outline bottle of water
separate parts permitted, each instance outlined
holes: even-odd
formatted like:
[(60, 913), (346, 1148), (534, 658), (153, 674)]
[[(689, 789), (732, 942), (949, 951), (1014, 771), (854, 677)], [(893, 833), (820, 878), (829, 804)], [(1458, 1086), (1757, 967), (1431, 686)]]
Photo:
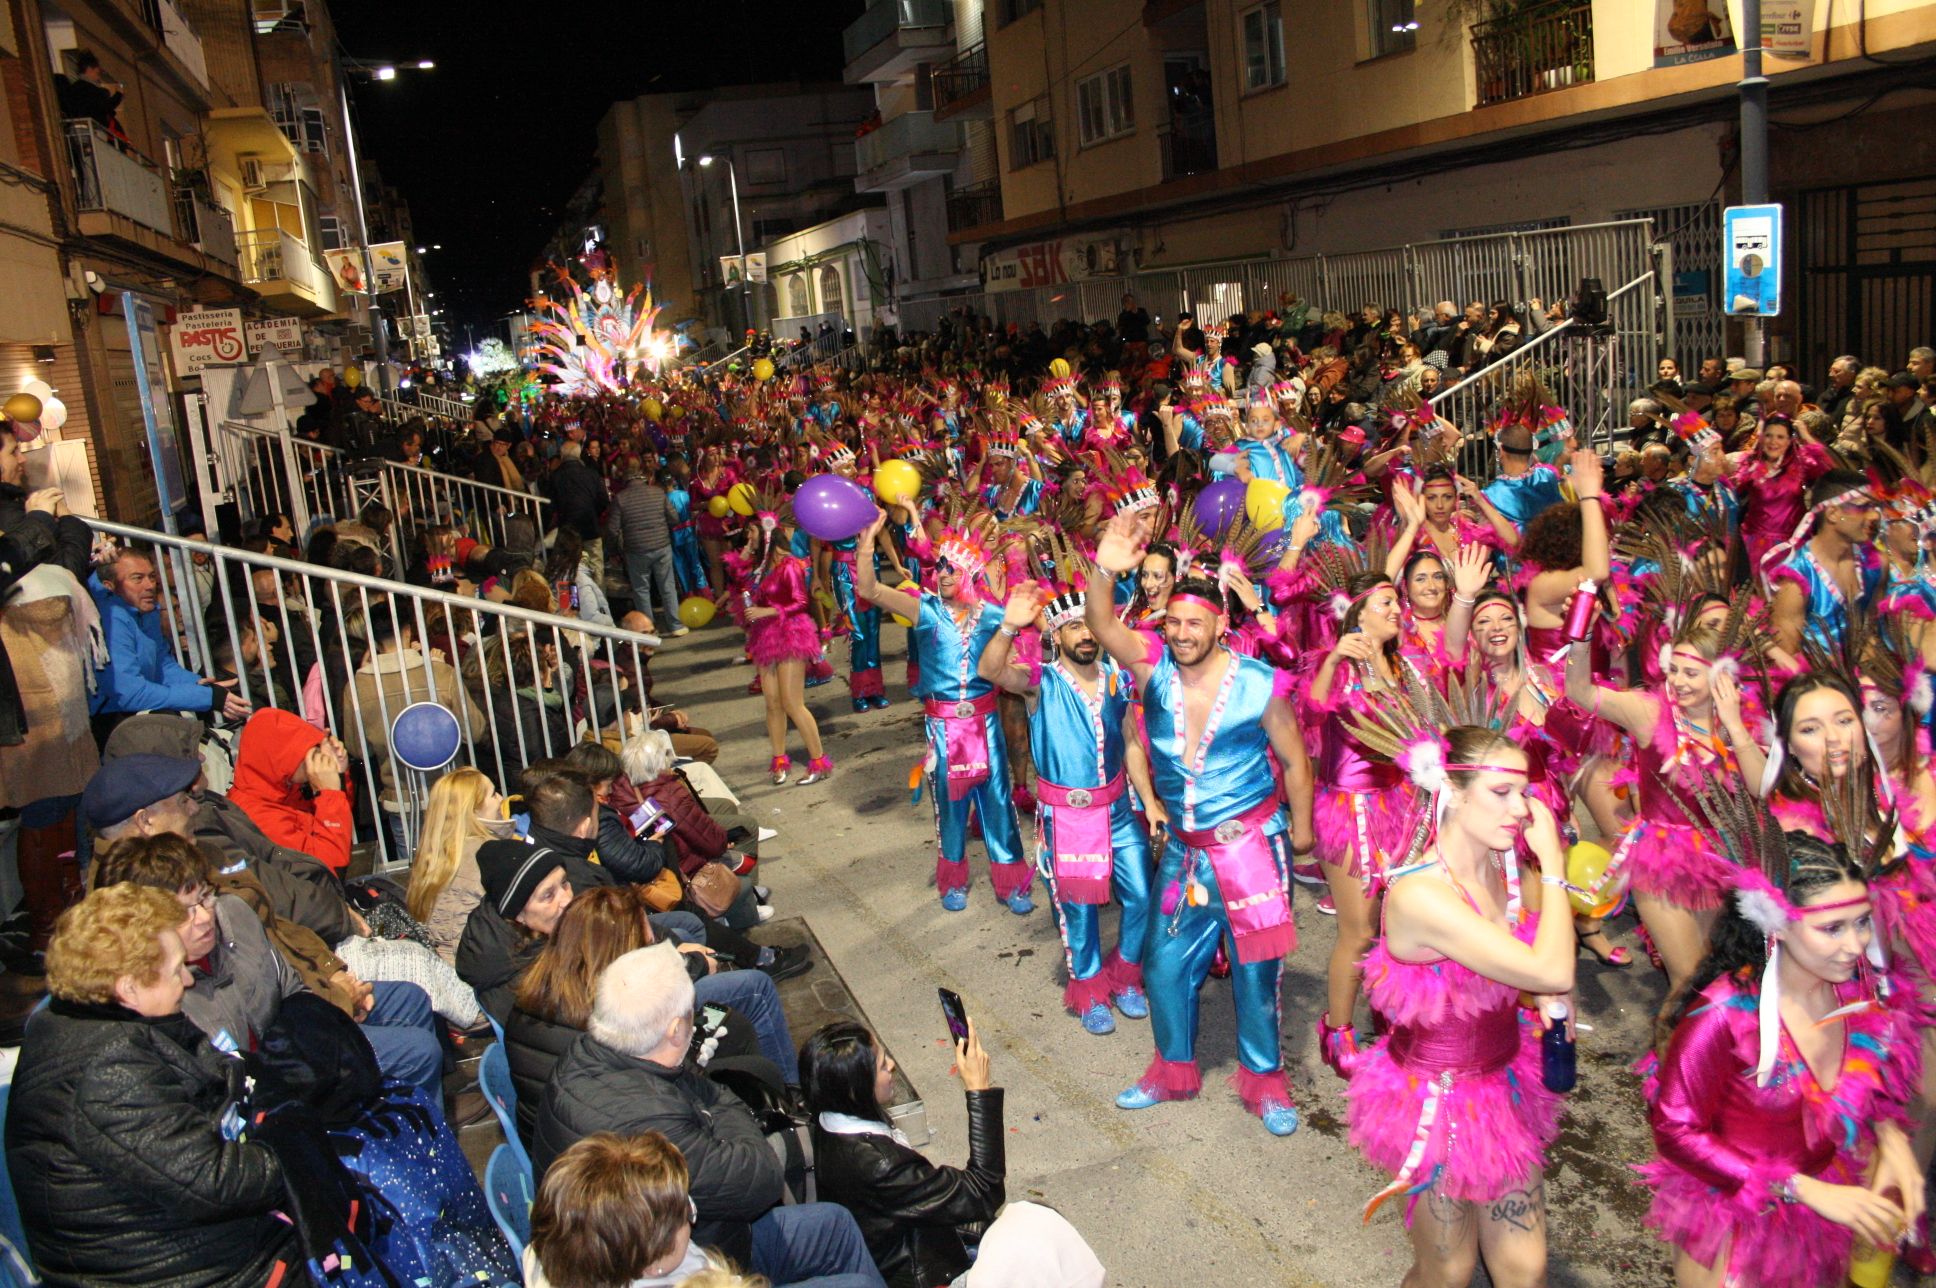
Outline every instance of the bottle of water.
[(1542, 1080), (1547, 1089), (1556, 1093), (1570, 1092), (1576, 1084), (1576, 1045), (1567, 1028), (1568, 1007), (1563, 1003), (1552, 1003), (1547, 1009), (1549, 1026), (1542, 1037)]

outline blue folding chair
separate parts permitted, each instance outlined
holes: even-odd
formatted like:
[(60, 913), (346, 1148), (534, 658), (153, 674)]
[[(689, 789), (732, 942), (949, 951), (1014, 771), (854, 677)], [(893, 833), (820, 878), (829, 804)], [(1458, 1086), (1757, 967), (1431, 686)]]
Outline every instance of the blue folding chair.
[(526, 1175), (532, 1171), (531, 1161), (517, 1131), (516, 1114), (516, 1094), (502, 1040), (485, 1050), (478, 1067), (478, 1084), (498, 1119), (506, 1143), (513, 1151)]
[(510, 1144), (495, 1147), (487, 1163), (484, 1186), (492, 1216), (518, 1260), (522, 1260), (524, 1249), (530, 1240), (530, 1210), (533, 1199), (530, 1167), (520, 1153), (514, 1154)]
[[(28, 1288), (41, 1282), (28, 1257), (28, 1248), (10, 1177), (3, 1160), (0, 1160), (0, 1288)], [(0, 1083), (0, 1122), (4, 1122), (10, 1093), (10, 1083)]]

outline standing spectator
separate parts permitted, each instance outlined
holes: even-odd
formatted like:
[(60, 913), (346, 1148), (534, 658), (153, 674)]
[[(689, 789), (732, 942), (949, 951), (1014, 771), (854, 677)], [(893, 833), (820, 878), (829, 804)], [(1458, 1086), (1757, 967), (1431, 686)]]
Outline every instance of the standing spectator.
[(568, 441), (558, 446), (559, 465), (545, 480), (543, 487), (555, 506), (558, 527), (570, 527), (584, 540), (586, 555), (592, 565), (602, 571), (604, 563), (601, 517), (609, 502), (606, 486), (599, 474), (582, 460), (583, 444), (576, 441)]
[(678, 602), (672, 532), (680, 521), (664, 488), (646, 476), (636, 462), (628, 466), (625, 486), (612, 501), (611, 529), (623, 559), (635, 608), (659, 623), (673, 628), (666, 633), (673, 637), (685, 635), (689, 630), (677, 617)]
[(1122, 298), (1122, 307), (1116, 319), (1116, 333), (1124, 342), (1147, 341), (1152, 318), (1147, 309), (1141, 307), (1135, 295), (1127, 292)]
[(1893, 408), (1900, 423), (1899, 440), (1890, 444), (1900, 450), (1908, 450), (1910, 444), (1920, 442), (1936, 422), (1929, 406), (1922, 398), (1921, 381), (1914, 373), (1906, 370), (1892, 375), (1882, 382), (1883, 394)]
[(1852, 355), (1842, 355), (1833, 360), (1828, 371), (1827, 383), (1819, 398), (1819, 407), (1831, 417), (1831, 423), (1839, 428), (1844, 417), (1850, 409), (1855, 378), (1861, 367), (1859, 358)]
[(113, 727), (129, 714), (151, 711), (219, 712), (229, 720), (247, 720), (253, 708), (231, 687), (201, 678), (180, 665), (164, 638), (159, 605), (160, 581), (153, 558), (138, 549), (125, 548), (100, 567), (88, 584), (102, 621), (109, 661), (96, 671), (90, 706), (96, 743), (103, 743)]
[(73, 77), (56, 75), (57, 99), (63, 116), (70, 119), (85, 119), (96, 123), (116, 139), (125, 141), (126, 137), (117, 117), (117, 110), (124, 97), (124, 85), (107, 79), (99, 59), (90, 49), (80, 49), (75, 52), (75, 73)]
[(352, 835), (352, 808), (344, 787), (349, 758), (343, 744), (289, 711), (268, 708), (251, 717), (242, 732), (230, 797), (271, 841), (311, 855), (339, 876), (349, 864)]
[[(501, 427), (491, 432), (487, 447), (478, 453), (473, 463), (473, 475), (478, 482), (519, 492), (526, 492), (526, 481), (521, 470), (512, 456), (512, 449), (522, 442), (517, 432), (507, 427)], [(478, 421), (480, 428), (488, 421)]]

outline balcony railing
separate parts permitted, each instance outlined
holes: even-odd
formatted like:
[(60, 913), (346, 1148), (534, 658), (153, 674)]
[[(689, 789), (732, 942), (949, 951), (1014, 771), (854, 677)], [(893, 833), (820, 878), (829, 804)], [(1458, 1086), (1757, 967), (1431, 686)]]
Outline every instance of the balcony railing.
[(196, 246), (207, 256), (232, 266), (238, 263), (237, 249), (232, 220), (226, 211), (207, 202), (192, 188), (178, 186), (175, 190), (175, 215), (180, 239)]
[(936, 122), (930, 112), (915, 111), (902, 114), (855, 140), (858, 171), (864, 174), (895, 160), (930, 154), (953, 154), (960, 149), (959, 125), (951, 122)]
[(309, 250), (302, 241), (277, 228), (242, 231), (235, 238), (244, 282), (252, 286), (284, 281), (301, 288), (311, 295), (319, 295), (322, 289), (321, 274)]
[(859, 18), (849, 25), (843, 32), (845, 62), (851, 63), (900, 29), (946, 28), (952, 20), (952, 0), (874, 0)]
[(1215, 133), (1210, 128), (1170, 129), (1162, 134), (1163, 177), (1165, 181), (1216, 170), (1218, 166)]
[(82, 212), (110, 212), (169, 237), (175, 236), (169, 186), (157, 164), (117, 141), (96, 121), (72, 118), (65, 123), (77, 187), (77, 209)]
[(934, 110), (941, 113), (989, 85), (989, 72), (985, 43), (979, 42), (949, 60), (934, 67), (931, 72)]
[(1477, 105), (1482, 107), (1594, 80), (1592, 4), (1571, 0), (1552, 3), (1527, 7), (1503, 17), (1474, 25), (1472, 31)]
[(203, 43), (190, 23), (186, 20), (173, 0), (156, 0), (158, 27), (164, 46), (176, 56), (198, 84), (206, 89), (209, 84)]
[(999, 180), (990, 180), (958, 189), (948, 196), (946, 210), (948, 231), (954, 233), (967, 229), (1000, 222), (1004, 217)]

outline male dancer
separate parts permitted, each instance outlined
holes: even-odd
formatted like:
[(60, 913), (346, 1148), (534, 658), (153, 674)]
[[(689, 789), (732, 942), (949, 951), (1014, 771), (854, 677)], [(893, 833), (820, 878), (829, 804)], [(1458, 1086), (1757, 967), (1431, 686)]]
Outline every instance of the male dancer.
[[(831, 591), (837, 610), (847, 623), (850, 649), (850, 695), (854, 712), (888, 708), (881, 668), (880, 645), (881, 609), (857, 597), (855, 569), (863, 559), (871, 563), (885, 556), (891, 562), (896, 554), (885, 537), (877, 537), (877, 545), (851, 538), (824, 546), (831, 571)], [(836, 445), (822, 461), (831, 472), (852, 481), (857, 473), (855, 453), (844, 445)]]
[[(1148, 514), (1118, 514), (1103, 532), (1088, 586), (1085, 620), (1106, 651), (1133, 674), (1141, 691), (1154, 785), (1171, 823), (1157, 874), (1158, 906), (1153, 913), (1144, 965), (1157, 1053), (1142, 1079), (1117, 1097), (1118, 1107), (1136, 1111), (1170, 1099), (1192, 1099), (1202, 1086), (1196, 1059), (1197, 997), (1220, 943), (1229, 940), (1240, 1061), (1232, 1086), (1273, 1135), (1290, 1135), (1299, 1123), (1282, 1065), (1278, 997), (1283, 957), (1296, 948), (1290, 903), (1288, 838), (1299, 852), (1311, 845), (1312, 770), (1290, 703), (1277, 693), (1271, 666), (1220, 647), (1228, 624), (1223, 591), (1215, 580), (1181, 577), (1169, 598), (1162, 649), (1116, 619), (1110, 607), (1110, 580), (1138, 565), (1149, 530)], [(1266, 752), (1282, 766), (1282, 793), (1292, 806), (1287, 818)]]
[[(1130, 676), (1112, 660), (1100, 659), (1100, 647), (1083, 618), (1085, 595), (1081, 590), (1058, 595), (1042, 609), (1036, 583), (1024, 582), (1012, 589), (1000, 627), (980, 654), (979, 675), (1005, 691), (1030, 698), (1030, 741), (1037, 769), (1038, 864), (1056, 908), (1069, 975), (1063, 1003), (1092, 1035), (1114, 1032), (1111, 999), (1128, 1019), (1149, 1016), (1140, 973), (1148, 925), (1150, 878), (1148, 838), (1130, 805), (1125, 787), (1132, 784), (1158, 824), (1165, 819), (1150, 782), (1149, 763), (1136, 727)], [(1013, 642), (1023, 631), (1033, 629), (1040, 614), (1056, 646), (1056, 659), (1032, 669), (1013, 660)], [(1110, 901), (1112, 886), (1122, 908), (1117, 949), (1104, 960), (1099, 921), (1100, 906)]]
[[(914, 623), (909, 635), (920, 659), (920, 698), (924, 699), (929, 789), (935, 810), (938, 841), (936, 880), (943, 908), (957, 912), (966, 909), (969, 878), (965, 849), (970, 808), (978, 815), (994, 891), (1017, 916), (1032, 912), (1032, 872), (1025, 862), (1010, 789), (1006, 751), (997, 711), (997, 691), (975, 670), (982, 651), (1003, 620), (1000, 610), (977, 599), (975, 583), (990, 556), (970, 531), (944, 532), (934, 543), (935, 591), (904, 592), (878, 584), (872, 559), (854, 564), (856, 595)], [(880, 511), (859, 538), (861, 549), (873, 549), (887, 516)]]

